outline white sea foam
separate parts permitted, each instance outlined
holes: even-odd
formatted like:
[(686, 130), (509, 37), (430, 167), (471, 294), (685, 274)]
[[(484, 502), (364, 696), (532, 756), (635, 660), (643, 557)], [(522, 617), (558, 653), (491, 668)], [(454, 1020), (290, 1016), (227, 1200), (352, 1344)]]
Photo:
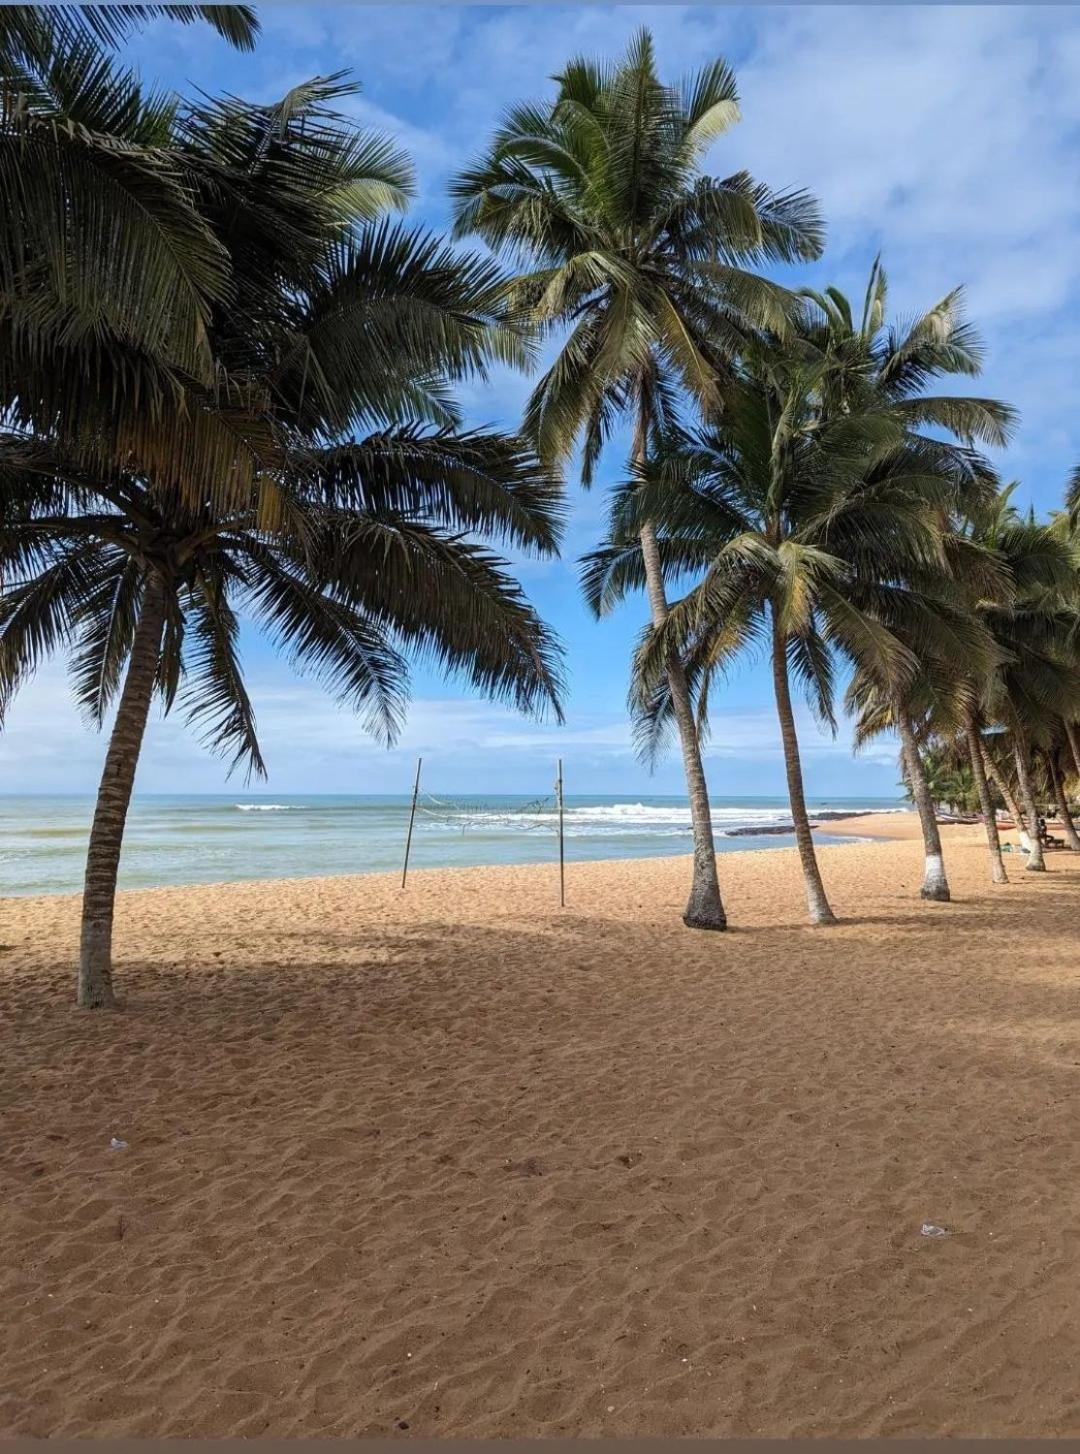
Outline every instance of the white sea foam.
[(260, 811), (264, 812), (281, 811), (290, 811), (296, 805), (270, 804), (244, 804), (238, 803), (233, 806), (238, 810), (243, 812)]
[[(636, 803), (566, 807), (564, 827), (567, 837), (615, 837), (619, 836), (684, 837), (692, 830), (689, 806)], [(489, 832), (515, 832), (556, 828), (557, 813), (553, 806), (541, 811), (515, 811), (513, 807), (485, 809), (464, 809), (433, 818), (425, 826), (436, 831), (447, 828)], [(718, 834), (737, 828), (773, 828), (790, 823), (790, 813), (782, 807), (724, 807), (714, 809), (711, 816)]]
[[(692, 827), (689, 805), (626, 803), (566, 807), (563, 825), (567, 838), (600, 837), (676, 838), (688, 836)], [(543, 809), (518, 810), (512, 806), (488, 808), (462, 804), (457, 810), (448, 802), (443, 812), (436, 811), (422, 826), (432, 832), (451, 830), (492, 834), (555, 830), (558, 819), (554, 804)], [(727, 805), (712, 808), (712, 820), (717, 837), (743, 837), (757, 829), (774, 831), (791, 827), (790, 808), (780, 805)], [(809, 808), (811, 819), (818, 815), (824, 820), (860, 810), (842, 805), (816, 804)], [(883, 811), (902, 812), (904, 808), (890, 808)]]

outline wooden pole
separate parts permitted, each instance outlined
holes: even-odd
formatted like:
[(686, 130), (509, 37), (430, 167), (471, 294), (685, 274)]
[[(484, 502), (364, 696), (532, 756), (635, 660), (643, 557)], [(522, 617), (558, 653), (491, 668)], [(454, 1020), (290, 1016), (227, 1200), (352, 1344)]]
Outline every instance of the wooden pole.
[(404, 859), (401, 888), (405, 888), (414, 823), (419, 790), (422, 761), (422, 757), (418, 757), (417, 769), (414, 784)]
[(557, 790), (559, 823), (559, 858), (560, 880), (560, 907), (565, 907), (565, 865), (564, 842), (564, 814), (563, 773), (562, 758), (558, 762)]

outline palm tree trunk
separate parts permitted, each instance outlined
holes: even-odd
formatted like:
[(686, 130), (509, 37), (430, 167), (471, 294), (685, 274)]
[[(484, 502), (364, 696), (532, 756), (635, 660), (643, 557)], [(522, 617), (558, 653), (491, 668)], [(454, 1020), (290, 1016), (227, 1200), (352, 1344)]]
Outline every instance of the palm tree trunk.
[(89, 842), (82, 907), (81, 941), (76, 1002), (84, 1008), (112, 1008), (115, 1003), (112, 982), (111, 945), (117, 874), (127, 813), (156, 677), (166, 606), (164, 582), (156, 572), (149, 573), (125, 679), (103, 769)]
[(990, 859), (992, 883), (1008, 883), (997, 826), (996, 814), (984, 765), (981, 736), (974, 718), (970, 715), (967, 721), (966, 736), (973, 776), (984, 821)]
[[(690, 806), (693, 841), (693, 874), (691, 892), (682, 920), (689, 928), (724, 930), (727, 926), (718, 880), (710, 806), (697, 729), (687, 678), (681, 661), (672, 656), (666, 669), (673, 710), (679, 734)], [(660, 625), (666, 620), (668, 612), (657, 540), (652, 525), (647, 522), (641, 530), (640, 536), (653, 624)]]
[(950, 902), (951, 896), (945, 871), (941, 841), (936, 818), (936, 814), (915, 736), (902, 701), (897, 695), (893, 698), (893, 715), (900, 736), (908, 778), (920, 820), (924, 843), (924, 881), (919, 895), (925, 899), (940, 902)]
[(1026, 866), (1029, 871), (1044, 872), (1046, 868), (1038, 827), (1038, 812), (1034, 797), (1034, 791), (1027, 756), (1027, 744), (1020, 733), (1014, 733), (1014, 753), (1022, 802), (1028, 820), (1030, 849)]
[(1071, 852), (1080, 851), (1080, 840), (1069, 811), (1062, 780), (1053, 751), (1046, 752), (1053, 795), (1058, 815), (1062, 822), (1066, 845)]
[[(672, 656), (667, 663), (666, 673), (681, 746), (690, 807), (693, 839), (693, 874), (691, 890), (683, 921), (688, 927), (721, 931), (728, 927), (719, 886), (710, 805), (697, 728), (685, 669), (678, 657)], [(662, 625), (669, 614), (657, 538), (651, 522), (646, 522), (639, 532), (652, 622), (654, 626)], [(648, 399), (643, 388), (640, 393), (633, 452), (634, 463), (639, 466), (645, 460), (648, 435)]]
[(1024, 816), (1003, 772), (999, 771), (988, 751), (983, 743), (983, 760), (988, 779), (997, 788), (1016, 827), (1022, 846), (1030, 849), (1030, 836), (1027, 831)]
[(1069, 743), (1074, 766), (1078, 780), (1080, 780), (1080, 736), (1077, 732), (1075, 723), (1066, 720), (1064, 724)]
[(772, 664), (774, 687), (783, 748), (791, 812), (806, 889), (810, 918), (816, 924), (833, 924), (837, 922), (829, 904), (821, 876), (806, 807), (800, 756), (790, 692), (787, 662), (787, 642), (772, 611)]

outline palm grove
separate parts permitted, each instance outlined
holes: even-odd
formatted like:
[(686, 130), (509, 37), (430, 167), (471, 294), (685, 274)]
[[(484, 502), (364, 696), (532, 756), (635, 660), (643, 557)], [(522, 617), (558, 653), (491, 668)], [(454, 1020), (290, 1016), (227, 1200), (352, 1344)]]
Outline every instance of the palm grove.
[[(396, 147), (339, 115), (348, 77), (313, 78), (272, 105), (152, 95), (114, 58), (117, 45), (149, 15), (213, 25), (238, 47), (255, 44), (258, 23), (248, 7), (107, 6), (0, 9), (0, 330), (0, 714), (46, 656), (65, 652), (76, 697), (92, 724), (112, 723), (88, 850), (78, 983), (80, 1005), (111, 1006), (113, 909), (124, 825), (151, 703), (178, 707), (211, 747), (251, 773), (265, 772), (237, 649), (241, 616), (255, 623), (389, 743), (404, 719), (410, 657), (421, 656), (528, 713), (560, 715), (560, 646), (526, 599), (500, 550), (557, 553), (570, 460), (588, 487), (602, 455), (631, 440), (605, 537), (581, 564), (585, 599), (600, 614), (640, 589), (650, 611), (631, 669), (630, 707), (644, 755), (678, 737), (691, 807), (694, 852), (686, 925), (725, 928), (701, 748), (732, 662), (758, 649), (771, 664), (792, 812), (812, 920), (833, 921), (807, 815), (791, 689), (799, 687), (822, 722), (835, 727), (840, 682), (860, 740), (892, 730), (926, 841), (924, 897), (949, 898), (935, 808), (943, 800), (983, 813), (993, 880), (1006, 877), (994, 816), (1000, 800), (1029, 831), (1028, 869), (1044, 869), (1037, 805), (1052, 801), (1077, 849), (1065, 795), (1080, 773), (1077, 547), (1080, 485), (1047, 524), (1019, 515), (982, 450), (1005, 445), (1015, 421), (1004, 403), (935, 387), (980, 372), (981, 347), (955, 292), (903, 327), (889, 321), (885, 271), (875, 263), (863, 298), (781, 286), (760, 269), (819, 258), (825, 234), (815, 201), (802, 191), (778, 193), (742, 172), (716, 178), (704, 163), (739, 115), (734, 74), (718, 60), (676, 88), (660, 80), (646, 32), (614, 66), (576, 59), (555, 80), (554, 99), (517, 106), (452, 185), (455, 242), (393, 219), (412, 195), (412, 166)], [(454, 387), (499, 365), (527, 369), (554, 342), (517, 432), (464, 427)]]

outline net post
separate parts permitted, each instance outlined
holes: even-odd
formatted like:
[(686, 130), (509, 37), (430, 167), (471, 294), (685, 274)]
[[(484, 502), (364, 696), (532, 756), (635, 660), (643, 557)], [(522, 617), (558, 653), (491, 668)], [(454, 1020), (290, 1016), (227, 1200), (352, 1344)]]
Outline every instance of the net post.
[(557, 761), (557, 785), (559, 848), (560, 898), (560, 907), (565, 907), (565, 869), (564, 836), (563, 766), (561, 757)]
[(419, 791), (422, 761), (422, 757), (418, 757), (417, 766), (412, 797), (401, 883), (401, 888), (405, 889), (413, 830)]

